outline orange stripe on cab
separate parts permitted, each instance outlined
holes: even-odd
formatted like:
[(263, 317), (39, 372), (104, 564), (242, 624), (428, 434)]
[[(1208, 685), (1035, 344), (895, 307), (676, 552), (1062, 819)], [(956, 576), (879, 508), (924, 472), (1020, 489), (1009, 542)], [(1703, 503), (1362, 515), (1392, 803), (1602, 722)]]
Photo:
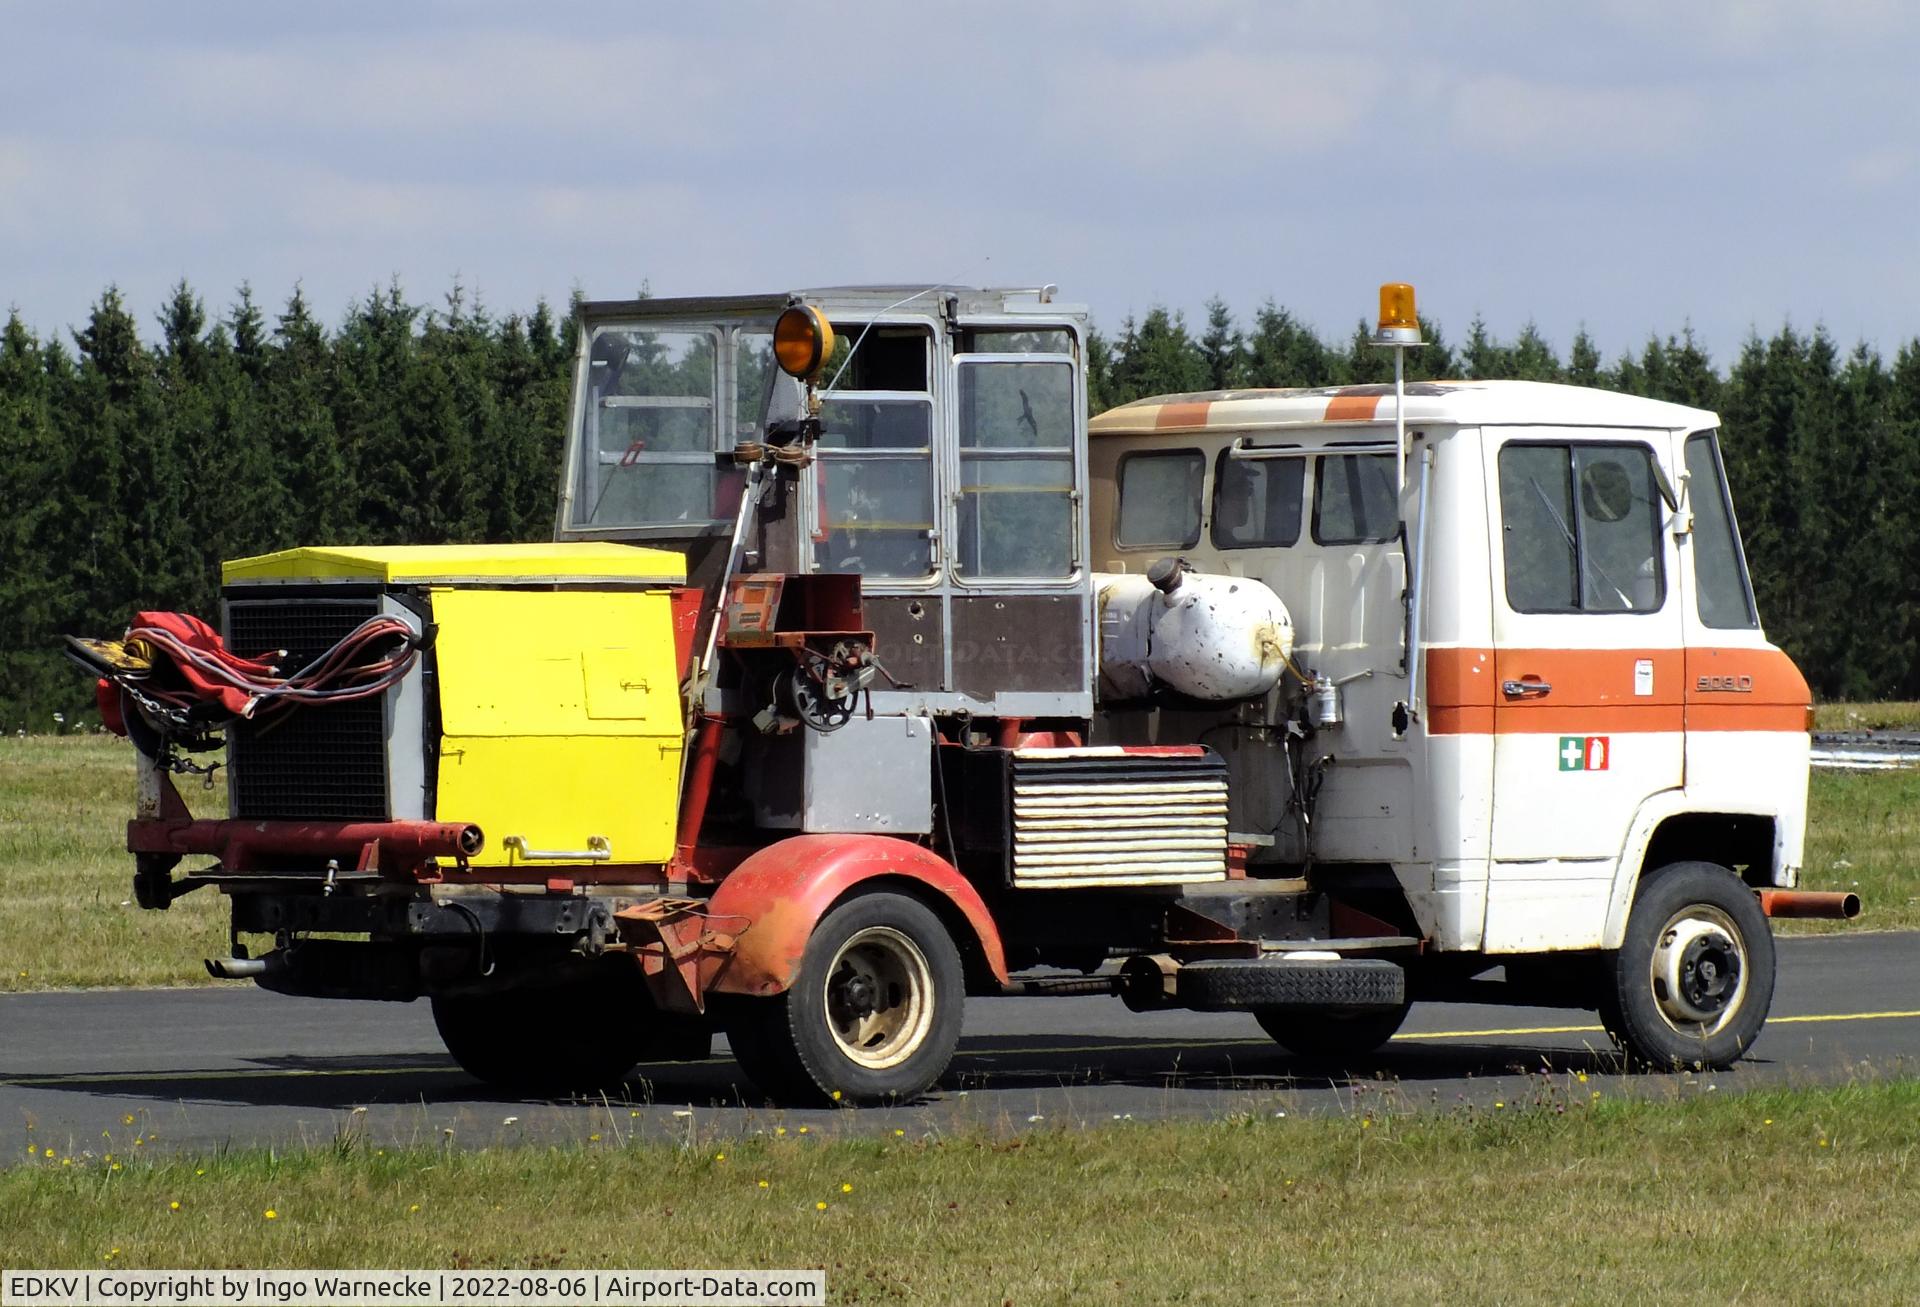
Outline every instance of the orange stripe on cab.
[(1198, 427), (1206, 426), (1211, 401), (1177, 401), (1161, 405), (1155, 419), (1156, 429)]
[(1382, 395), (1336, 395), (1328, 401), (1324, 416), (1324, 421), (1369, 421), (1374, 420)]
[[(1522, 649), (1432, 648), (1427, 651), (1427, 725), (1430, 735), (1503, 734), (1573, 734), (1702, 731), (1807, 731), (1809, 694), (1804, 678), (1784, 652), (1770, 648), (1709, 647), (1686, 649)], [(1550, 693), (1508, 696), (1502, 685), (1507, 680), (1548, 684)], [(1636, 667), (1643, 662), (1652, 664), (1651, 692), (1643, 695)]]

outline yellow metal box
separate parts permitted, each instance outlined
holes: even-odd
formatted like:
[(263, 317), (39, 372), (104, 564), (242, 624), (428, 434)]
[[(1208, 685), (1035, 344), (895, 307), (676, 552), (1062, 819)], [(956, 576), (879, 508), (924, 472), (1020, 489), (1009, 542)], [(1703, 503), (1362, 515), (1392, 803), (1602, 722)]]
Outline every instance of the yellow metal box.
[(475, 866), (517, 866), (532, 854), (605, 848), (614, 863), (664, 862), (673, 854), (684, 738), (669, 595), (665, 592), (435, 588), (431, 592), (437, 642), (442, 737), (435, 812), (439, 820), (478, 822), (488, 840)]

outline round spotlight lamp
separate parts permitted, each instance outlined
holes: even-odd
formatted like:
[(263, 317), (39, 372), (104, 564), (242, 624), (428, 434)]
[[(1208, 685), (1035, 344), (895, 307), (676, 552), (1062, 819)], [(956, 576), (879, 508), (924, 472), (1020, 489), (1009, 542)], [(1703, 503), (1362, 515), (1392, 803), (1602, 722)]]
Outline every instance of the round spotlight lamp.
[(775, 323), (773, 343), (775, 358), (781, 369), (789, 375), (804, 381), (813, 377), (832, 354), (835, 339), (833, 329), (818, 310), (810, 305), (798, 304), (784, 311)]

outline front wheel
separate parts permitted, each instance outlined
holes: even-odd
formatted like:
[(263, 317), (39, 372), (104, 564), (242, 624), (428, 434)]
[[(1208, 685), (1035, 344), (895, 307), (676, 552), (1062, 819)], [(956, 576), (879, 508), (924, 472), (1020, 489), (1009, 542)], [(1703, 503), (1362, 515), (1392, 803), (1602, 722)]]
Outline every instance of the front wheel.
[(1727, 868), (1704, 862), (1682, 862), (1665, 866), (1644, 877), (1630, 912), (1622, 948), (1610, 958), (1603, 986), (1601, 1020), (1632, 1061), (1658, 1069), (1725, 1068), (1738, 1059), (1757, 1038), (1769, 1011), (1775, 980), (1775, 949), (1771, 930), (1752, 890)]
[(908, 1100), (926, 1091), (944, 1071), (957, 1046), (965, 991), (960, 956), (949, 934), (932, 911), (914, 898), (892, 893), (871, 893), (849, 900), (826, 915), (812, 932), (791, 987), (775, 997), (737, 1000), (727, 1018), (727, 1037), (744, 1071), (769, 1096), (796, 1104), (829, 1102), (874, 1103)]

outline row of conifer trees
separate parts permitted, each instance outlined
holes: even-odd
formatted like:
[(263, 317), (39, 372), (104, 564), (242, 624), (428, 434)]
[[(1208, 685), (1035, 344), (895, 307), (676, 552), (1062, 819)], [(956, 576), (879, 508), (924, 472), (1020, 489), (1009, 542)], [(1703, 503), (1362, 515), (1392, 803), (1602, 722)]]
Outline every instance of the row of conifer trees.
[[(494, 315), (457, 287), (431, 310), (409, 302), (397, 284), (370, 293), (330, 327), (297, 290), (274, 312), (244, 288), (217, 318), (185, 283), (175, 288), (147, 331), (115, 290), (103, 292), (79, 330), (39, 334), (13, 313), (0, 336), (0, 730), (43, 730), (85, 719), (89, 687), (54, 651), (59, 634), (117, 634), (136, 609), (165, 608), (215, 614), (219, 560), (307, 543), (493, 541), (549, 537), (574, 347), (573, 314), (538, 303), (531, 311)], [(1688, 332), (1656, 339), (1608, 364), (1583, 332), (1562, 355), (1531, 325), (1501, 341), (1476, 319), (1458, 343), (1427, 322), (1428, 346), (1409, 355), (1409, 377), (1526, 378), (1606, 387), (1717, 409), (1764, 622), (1825, 697), (1920, 697), (1920, 434), (1920, 341), (1903, 345), (1890, 363), (1866, 345), (1845, 352), (1822, 330), (1753, 335), (1722, 369)], [(1255, 386), (1322, 385), (1391, 379), (1389, 354), (1366, 345), (1366, 324), (1331, 339), (1269, 301), (1243, 320), (1217, 299), (1198, 330), (1162, 308), (1095, 336), (1089, 357), (1094, 410), (1148, 394)]]

